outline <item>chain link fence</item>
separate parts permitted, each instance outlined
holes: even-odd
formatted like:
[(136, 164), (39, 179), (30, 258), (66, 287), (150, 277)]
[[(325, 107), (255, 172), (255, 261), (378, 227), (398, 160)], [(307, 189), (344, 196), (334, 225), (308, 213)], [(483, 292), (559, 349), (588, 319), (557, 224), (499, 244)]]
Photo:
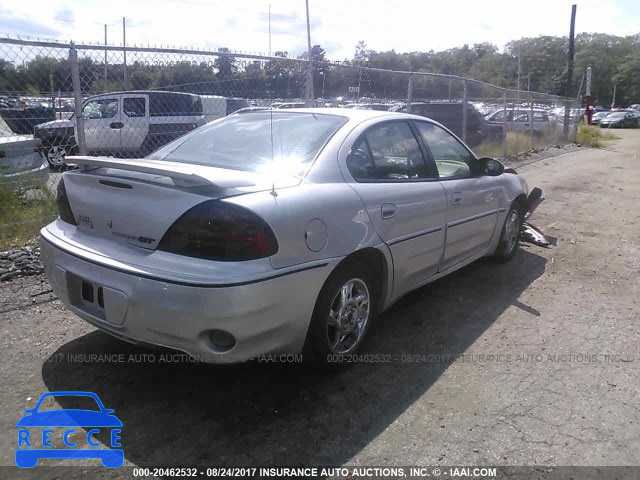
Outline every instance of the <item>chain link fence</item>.
[[(22, 206), (52, 201), (50, 193), (54, 191), (61, 171), (71, 167), (65, 161), (67, 156), (81, 154), (138, 157), (144, 156), (201, 125), (240, 110), (311, 106), (331, 108), (360, 108), (409, 112), (436, 119), (469, 144), (479, 156), (491, 156), (509, 160), (527, 151), (574, 140), (580, 113), (578, 100), (537, 93), (506, 89), (469, 79), (443, 74), (384, 70), (351, 63), (315, 62), (275, 55), (271, 57), (230, 52), (138, 47), (86, 45), (5, 38), (0, 40), (0, 137), (2, 152), (0, 176), (4, 190), (31, 191), (31, 198), (20, 197)], [(18, 206), (0, 211), (0, 247), (17, 240), (26, 223), (32, 226), (32, 234), (55, 214), (55, 209), (40, 205), (33, 209), (33, 218), (19, 212)], [(307, 75), (313, 78), (313, 92), (307, 92)]]

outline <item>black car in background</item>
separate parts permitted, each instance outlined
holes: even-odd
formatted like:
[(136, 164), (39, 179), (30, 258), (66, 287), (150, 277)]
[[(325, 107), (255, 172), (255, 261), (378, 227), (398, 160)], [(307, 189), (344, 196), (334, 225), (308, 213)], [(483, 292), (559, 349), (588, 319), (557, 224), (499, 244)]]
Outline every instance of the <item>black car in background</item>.
[[(407, 109), (406, 104), (394, 106), (389, 110), (394, 111), (406, 112), (430, 118), (440, 123), (446, 127), (459, 137), (463, 138), (463, 103), (451, 101), (436, 101), (432, 102), (424, 101), (416, 101), (411, 103), (409, 111)], [(493, 141), (498, 142), (502, 141), (504, 131), (501, 123), (489, 122), (484, 117), (472, 104), (467, 104), (466, 133), (466, 144), (472, 147), (477, 146), (486, 141)]]
[(615, 111), (610, 113), (604, 118), (600, 120), (600, 127), (605, 128), (624, 128), (628, 127), (633, 128), (639, 126), (638, 119), (634, 114), (628, 111)]

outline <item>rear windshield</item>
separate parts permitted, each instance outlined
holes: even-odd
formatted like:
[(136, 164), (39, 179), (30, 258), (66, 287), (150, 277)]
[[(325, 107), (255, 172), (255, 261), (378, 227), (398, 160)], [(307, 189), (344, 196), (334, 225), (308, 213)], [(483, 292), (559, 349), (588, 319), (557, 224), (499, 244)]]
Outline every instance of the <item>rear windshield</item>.
[(347, 118), (335, 115), (269, 111), (261, 111), (226, 117), (199, 129), (192, 134), (177, 140), (169, 144), (152, 154), (148, 158), (248, 171), (269, 173), (285, 171), (290, 174), (302, 176), (325, 144), (341, 126), (347, 122)]

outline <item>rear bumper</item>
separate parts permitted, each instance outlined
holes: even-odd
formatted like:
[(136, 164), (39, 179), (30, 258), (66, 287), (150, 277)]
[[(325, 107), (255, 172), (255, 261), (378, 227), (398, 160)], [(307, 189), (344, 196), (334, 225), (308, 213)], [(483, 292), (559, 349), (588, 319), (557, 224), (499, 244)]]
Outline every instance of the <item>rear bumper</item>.
[[(114, 269), (83, 257), (81, 252), (69, 245), (61, 245), (59, 240), (47, 233), (46, 228), (41, 231), (41, 255), (47, 276), (56, 295), (72, 312), (102, 330), (126, 340), (163, 346), (186, 352), (199, 361), (215, 363), (238, 363), (267, 354), (301, 353), (316, 300), (321, 287), (337, 261), (303, 265), (279, 275), (264, 279), (252, 279), (227, 286), (223, 284), (202, 286), (181, 284), (173, 281), (147, 277)], [(212, 330), (220, 330), (233, 336), (236, 344), (231, 348), (222, 348), (211, 341), (210, 334)]]

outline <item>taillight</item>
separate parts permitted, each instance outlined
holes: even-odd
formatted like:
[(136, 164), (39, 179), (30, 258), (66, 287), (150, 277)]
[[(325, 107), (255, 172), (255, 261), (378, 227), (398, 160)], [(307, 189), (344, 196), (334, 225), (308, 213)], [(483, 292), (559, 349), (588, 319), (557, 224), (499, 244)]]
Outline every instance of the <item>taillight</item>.
[(56, 201), (59, 215), (60, 219), (66, 222), (77, 226), (77, 223), (72, 212), (67, 195), (63, 178), (61, 178), (58, 184), (57, 188)]
[(216, 200), (209, 200), (195, 206), (182, 215), (167, 231), (159, 243), (158, 250), (202, 259), (222, 261), (238, 261), (258, 259), (274, 255), (279, 249), (274, 233), (264, 220), (252, 212), (241, 207)]

